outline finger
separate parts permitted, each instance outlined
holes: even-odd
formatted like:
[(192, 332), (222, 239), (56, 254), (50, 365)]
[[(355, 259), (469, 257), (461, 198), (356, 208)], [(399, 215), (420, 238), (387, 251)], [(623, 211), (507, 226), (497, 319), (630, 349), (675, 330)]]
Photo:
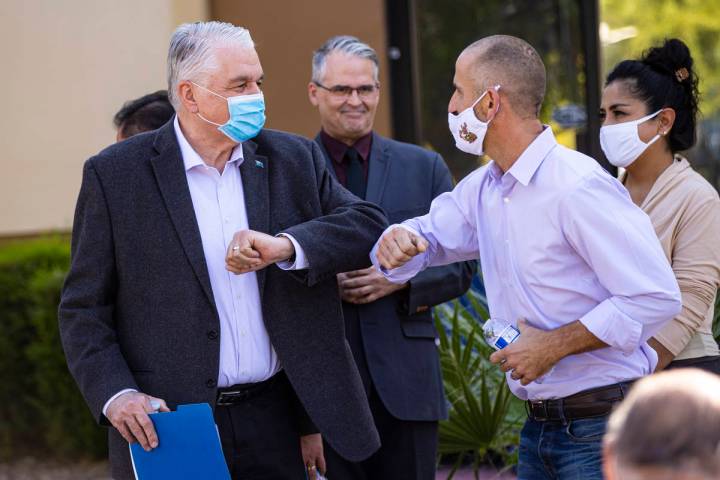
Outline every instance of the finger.
[(322, 445), (321, 448), (321, 452), (318, 456), (316, 465), (317, 465), (318, 470), (324, 475), (326, 474), (326, 464), (324, 456), (324, 454), (322, 451)]
[(374, 293), (361, 297), (356, 299), (354, 303), (359, 304), (364, 304), (371, 303), (375, 301), (380, 297)]
[(499, 365), (500, 369), (504, 372), (507, 372), (515, 370), (513, 369), (515, 368), (506, 361), (499, 363)]
[(395, 263), (401, 262), (400, 265), (408, 262), (412, 257), (404, 252), (397, 243), (395, 243), (389, 247), (389, 252), (391, 256)]
[(152, 401), (153, 400), (157, 401), (159, 404), (159, 406), (157, 410), (161, 412), (169, 412), (171, 411), (164, 400), (159, 398), (154, 397), (150, 397)]
[(417, 250), (415, 242), (415, 236), (410, 233), (411, 232), (404, 231), (402, 235), (397, 235), (395, 238), (395, 242), (402, 251), (408, 255), (412, 255), (416, 254)]
[(307, 469), (308, 475), (308, 479), (311, 480), (316, 480), (317, 478), (317, 473), (316, 468), (311, 468), (311, 466), (308, 466)]
[(429, 245), (428, 241), (421, 237), (414, 237), (414, 242), (416, 249), (419, 253), (423, 253), (427, 251)]
[(135, 417), (138, 423), (142, 428), (149, 445), (152, 448), (156, 448), (158, 445), (158, 438), (155, 430), (154, 425), (151, 420), (147, 414), (136, 414)]
[(114, 424), (115, 427), (124, 439), (130, 444), (137, 442), (135, 438), (132, 434), (128, 428), (124, 423), (120, 423), (116, 425)]
[(341, 286), (345, 289), (349, 290), (363, 287), (369, 285), (367, 277), (363, 276), (364, 277), (356, 277), (348, 279), (342, 282)]
[(518, 329), (521, 333), (528, 327), (528, 323), (526, 319), (522, 318), (518, 320), (517, 325)]
[(147, 438), (142, 427), (138, 422), (135, 416), (131, 416), (127, 419), (126, 423), (131, 432), (137, 442), (147, 451), (151, 450), (150, 449), (149, 443)]
[(489, 359), (493, 364), (497, 364), (502, 363), (505, 357), (503, 352), (499, 351), (495, 351), (490, 355)]
[(252, 246), (247, 245), (243, 248), (242, 248), (233, 256), (237, 256), (236, 257), (241, 255), (245, 257), (250, 259), (253, 258), (260, 258), (261, 256), (259, 251), (253, 249)]
[(355, 278), (364, 275), (363, 272), (363, 270), (357, 270), (353, 271), (347, 272), (345, 274), (347, 278)]

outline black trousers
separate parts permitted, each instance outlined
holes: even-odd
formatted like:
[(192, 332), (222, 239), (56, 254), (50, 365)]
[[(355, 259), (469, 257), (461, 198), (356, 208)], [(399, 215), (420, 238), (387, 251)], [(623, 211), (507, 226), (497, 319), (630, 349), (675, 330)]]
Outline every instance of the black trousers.
[(258, 393), (231, 406), (216, 406), (215, 417), (225, 458), (233, 480), (296, 480), (306, 480), (306, 475), (300, 448), (300, 438), (297, 424), (296, 395), (284, 373), (279, 372), (272, 384)]
[(324, 450), (327, 466), (327, 480), (435, 480), (438, 422), (404, 421), (393, 417), (384, 405), (374, 389), (371, 385), (370, 405), (376, 426), (379, 432), (382, 446), (375, 454), (365, 461), (358, 463), (350, 462), (341, 457), (325, 442)]

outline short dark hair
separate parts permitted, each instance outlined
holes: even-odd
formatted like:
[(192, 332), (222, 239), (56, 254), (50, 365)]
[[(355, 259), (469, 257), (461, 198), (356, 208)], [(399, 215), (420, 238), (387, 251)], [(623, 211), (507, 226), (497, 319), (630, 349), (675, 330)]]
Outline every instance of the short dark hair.
[(623, 60), (611, 71), (606, 80), (606, 86), (615, 81), (625, 81), (632, 96), (644, 102), (650, 114), (663, 108), (672, 108), (675, 112), (675, 120), (671, 130), (667, 136), (670, 149), (673, 153), (691, 148), (696, 142), (696, 125), (699, 99), (698, 78), (693, 68), (693, 60), (689, 50), (685, 43), (678, 39), (666, 39), (663, 44), (649, 49), (637, 60)]
[(154, 130), (160, 127), (169, 121), (175, 113), (174, 109), (170, 103), (168, 98), (168, 94), (166, 90), (160, 90), (141, 97), (137, 99), (126, 102), (120, 110), (114, 117), (114, 123), (119, 132), (122, 137), (127, 138), (142, 132)]
[(507, 96), (514, 111), (524, 117), (537, 117), (540, 112), (546, 89), (546, 71), (542, 59), (536, 50), (527, 42), (520, 38), (507, 35), (493, 35), (479, 40), (468, 46), (465, 50), (475, 55), (474, 60), (477, 68), (481, 67), (485, 73), (483, 77), (479, 76), (475, 79), (478, 84), (478, 93), (496, 84), (500, 84), (502, 90)]

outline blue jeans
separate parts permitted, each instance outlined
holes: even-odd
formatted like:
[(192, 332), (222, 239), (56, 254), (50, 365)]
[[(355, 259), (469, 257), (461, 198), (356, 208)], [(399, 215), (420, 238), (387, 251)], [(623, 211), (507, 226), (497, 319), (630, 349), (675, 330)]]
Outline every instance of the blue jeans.
[(566, 423), (551, 421), (541, 422), (530, 419), (527, 420), (521, 432), (519, 453), (518, 480), (544, 480), (548, 479), (569, 480), (602, 480), (602, 439), (606, 429), (608, 416), (571, 420)]

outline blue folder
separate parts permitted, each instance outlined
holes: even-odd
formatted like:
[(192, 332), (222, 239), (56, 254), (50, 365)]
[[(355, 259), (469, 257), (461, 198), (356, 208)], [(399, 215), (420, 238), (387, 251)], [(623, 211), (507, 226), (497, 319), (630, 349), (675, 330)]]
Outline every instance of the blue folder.
[(158, 435), (159, 446), (147, 453), (137, 442), (130, 445), (130, 450), (134, 472), (137, 480), (193, 479), (230, 480), (230, 475), (223, 454), (217, 429), (210, 406), (206, 403), (178, 406), (177, 411), (149, 414)]

